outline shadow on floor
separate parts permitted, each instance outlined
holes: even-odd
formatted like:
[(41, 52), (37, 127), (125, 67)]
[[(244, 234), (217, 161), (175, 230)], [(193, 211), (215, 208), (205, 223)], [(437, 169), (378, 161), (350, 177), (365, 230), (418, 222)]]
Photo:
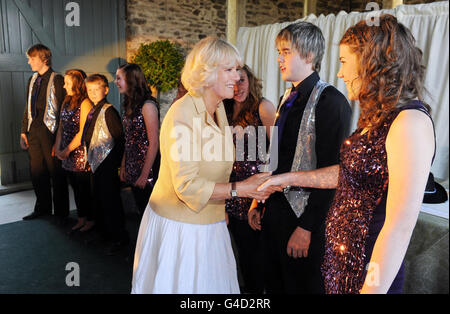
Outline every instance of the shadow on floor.
[[(96, 294), (108, 293), (117, 294), (128, 294), (131, 290), (132, 271), (135, 243), (140, 222), (140, 218), (137, 214), (127, 213), (126, 222), (131, 240), (130, 245), (114, 256), (107, 256), (106, 252), (109, 244), (98, 231), (92, 230), (83, 234), (79, 232), (69, 235), (69, 231), (76, 221), (76, 212), (72, 211), (68, 222), (63, 226), (51, 216), (29, 221), (21, 221), (0, 225), (0, 294), (18, 293), (22, 294), (61, 294), (83, 293)], [(77, 268), (79, 268), (79, 282), (77, 278)], [(79, 286), (73, 285), (79, 283)]]

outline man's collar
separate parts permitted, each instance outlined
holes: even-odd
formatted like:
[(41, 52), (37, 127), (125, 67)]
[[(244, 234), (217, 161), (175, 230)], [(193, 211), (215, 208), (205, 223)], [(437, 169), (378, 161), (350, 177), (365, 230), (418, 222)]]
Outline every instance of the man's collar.
[(100, 101), (96, 106), (95, 104), (95, 108), (100, 108), (107, 102), (107, 98), (105, 97), (104, 99)]
[(53, 71), (53, 70), (50, 66), (47, 71), (41, 75), (38, 73), (38, 76), (43, 77), (41, 78), (48, 77), (49, 77)]
[(308, 95), (312, 90), (317, 82), (320, 78), (317, 72), (315, 71), (311, 74), (295, 87), (292, 88), (292, 90), (296, 90), (300, 95)]

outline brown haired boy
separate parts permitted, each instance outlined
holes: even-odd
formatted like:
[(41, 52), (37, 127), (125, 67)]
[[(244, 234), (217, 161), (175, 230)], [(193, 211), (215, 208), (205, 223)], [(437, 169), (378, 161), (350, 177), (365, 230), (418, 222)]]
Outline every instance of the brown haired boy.
[(26, 220), (52, 214), (52, 193), (51, 188), (53, 185), (53, 197), (54, 213), (63, 223), (69, 214), (69, 198), (67, 181), (64, 172), (61, 167), (61, 161), (53, 156), (52, 151), (58, 126), (61, 104), (65, 96), (63, 77), (55, 73), (51, 67), (51, 50), (42, 44), (37, 44), (28, 49), (27, 53), (28, 63), (34, 73), (27, 83), (27, 101), (22, 122), (20, 144), (23, 149), (29, 152), (31, 178), (36, 197), (36, 201), (33, 213), (22, 218)]

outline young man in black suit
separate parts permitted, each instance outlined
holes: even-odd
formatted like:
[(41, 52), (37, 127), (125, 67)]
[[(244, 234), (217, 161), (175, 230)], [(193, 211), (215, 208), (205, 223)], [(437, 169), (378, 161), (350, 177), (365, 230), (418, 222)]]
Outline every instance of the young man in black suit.
[(53, 150), (61, 105), (65, 95), (63, 77), (55, 73), (51, 67), (51, 61), (52, 55), (50, 49), (40, 43), (28, 49), (27, 53), (28, 63), (34, 73), (27, 85), (27, 100), (22, 123), (20, 144), (23, 149), (28, 151), (30, 162), (31, 179), (36, 196), (34, 211), (29, 215), (22, 218), (25, 220), (34, 219), (38, 217), (52, 214), (52, 199), (54, 208), (54, 215), (63, 223), (69, 214), (69, 198), (67, 180), (60, 161), (54, 156)]
[[(278, 128), (278, 138), (272, 139), (271, 148), (271, 157), (275, 152), (278, 157), (277, 169), (272, 169), (274, 174), (325, 167), (338, 163), (340, 146), (344, 138), (348, 135), (350, 124), (351, 110), (347, 100), (336, 88), (320, 80), (319, 72), (325, 44), (321, 30), (315, 25), (305, 22), (298, 22), (288, 26), (277, 35), (276, 42), (279, 55), (278, 60), (283, 80), (293, 84), (292, 88), (287, 90), (280, 104), (275, 124)], [(262, 230), (262, 241), (265, 255), (263, 261), (266, 293), (325, 293), (320, 269), (324, 251), (324, 221), (334, 195), (334, 190), (311, 189), (307, 190), (296, 187), (288, 187), (282, 192), (274, 192), (265, 203), (266, 207), (263, 218), (257, 210), (252, 210), (249, 214), (249, 224), (255, 229)]]

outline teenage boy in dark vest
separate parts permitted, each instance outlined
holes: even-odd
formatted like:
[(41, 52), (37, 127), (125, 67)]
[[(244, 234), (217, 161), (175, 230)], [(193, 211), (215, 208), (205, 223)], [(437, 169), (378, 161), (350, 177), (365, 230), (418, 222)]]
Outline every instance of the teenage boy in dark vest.
[[(278, 160), (276, 169), (267, 169), (275, 174), (330, 166), (338, 163), (341, 143), (348, 134), (350, 124), (351, 110), (346, 97), (334, 87), (320, 80), (318, 73), (324, 52), (325, 43), (321, 30), (315, 25), (305, 22), (297, 22), (289, 25), (278, 34), (276, 43), (279, 54), (278, 58), (282, 79), (293, 84), (286, 92), (280, 103), (275, 123), (278, 128), (278, 138), (271, 138), (271, 157), (275, 151)], [(323, 259), (325, 235), (324, 222), (335, 191), (315, 189), (303, 190), (296, 187), (288, 187), (282, 192), (275, 192), (265, 202), (266, 207), (263, 217), (256, 209), (249, 212), (249, 223), (252, 228), (262, 230), (264, 277), (266, 293), (310, 293), (319, 294), (324, 293), (324, 285), (320, 269)]]

